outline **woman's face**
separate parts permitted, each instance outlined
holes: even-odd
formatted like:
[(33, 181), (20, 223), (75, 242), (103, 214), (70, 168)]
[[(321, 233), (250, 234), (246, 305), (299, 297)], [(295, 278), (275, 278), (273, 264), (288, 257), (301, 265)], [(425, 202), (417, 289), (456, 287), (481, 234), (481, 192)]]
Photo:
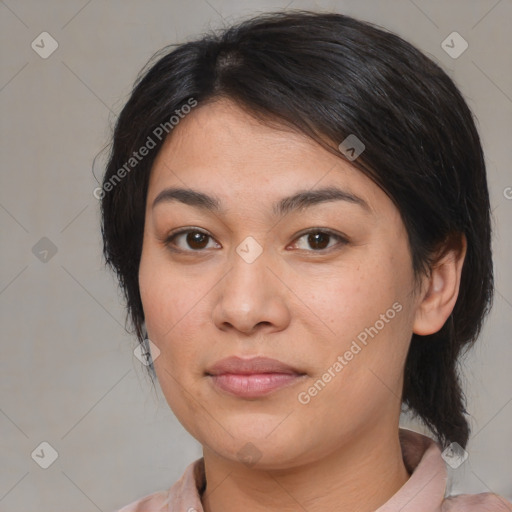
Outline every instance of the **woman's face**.
[[(164, 395), (180, 422), (208, 450), (233, 461), (257, 462), (264, 468), (284, 468), (311, 461), (358, 444), (357, 440), (397, 429), (404, 366), (418, 300), (414, 292), (414, 277), (406, 232), (398, 211), (386, 194), (362, 173), (302, 135), (259, 123), (227, 100), (196, 108), (176, 126), (155, 160), (149, 184), (139, 282), (148, 335), (160, 352), (154, 364)], [(280, 363), (257, 360), (253, 358), (272, 358)]]

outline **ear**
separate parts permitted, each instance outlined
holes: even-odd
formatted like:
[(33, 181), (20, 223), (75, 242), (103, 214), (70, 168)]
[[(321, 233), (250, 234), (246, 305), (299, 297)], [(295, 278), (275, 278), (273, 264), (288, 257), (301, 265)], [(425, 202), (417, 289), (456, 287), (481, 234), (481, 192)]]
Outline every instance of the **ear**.
[(413, 326), (413, 333), (420, 335), (429, 335), (439, 331), (451, 314), (455, 305), (458, 295), (463, 264), (466, 253), (467, 243), (465, 236), (461, 234), (456, 240), (451, 240), (433, 265), (429, 276), (425, 278), (422, 288), (422, 297), (416, 311)]

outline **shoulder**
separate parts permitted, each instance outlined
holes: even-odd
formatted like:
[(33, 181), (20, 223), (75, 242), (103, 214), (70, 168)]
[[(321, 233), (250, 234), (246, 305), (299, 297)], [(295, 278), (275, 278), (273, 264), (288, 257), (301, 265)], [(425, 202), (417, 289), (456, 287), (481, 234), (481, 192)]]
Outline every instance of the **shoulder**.
[(484, 493), (472, 495), (466, 494), (449, 497), (444, 500), (442, 508), (442, 512), (512, 512), (512, 503), (503, 497), (490, 493)]

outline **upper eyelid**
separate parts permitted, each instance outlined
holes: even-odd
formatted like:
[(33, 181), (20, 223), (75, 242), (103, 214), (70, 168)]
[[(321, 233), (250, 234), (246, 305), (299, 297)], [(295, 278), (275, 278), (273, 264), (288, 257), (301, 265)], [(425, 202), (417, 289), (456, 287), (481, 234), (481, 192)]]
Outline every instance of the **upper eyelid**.
[(345, 239), (347, 238), (344, 234), (336, 231), (329, 228), (324, 228), (318, 227), (320, 228), (309, 228), (304, 231), (300, 231), (297, 235), (294, 240), (300, 238), (305, 235), (318, 232)]
[[(182, 228), (184, 229), (179, 229), (176, 231), (172, 232), (164, 238), (164, 242), (166, 245), (170, 243), (175, 237), (186, 234), (192, 232), (198, 232), (203, 234), (214, 240), (220, 245), (211, 234), (199, 228)], [(193, 251), (196, 252), (200, 252), (198, 251)]]
[(200, 228), (190, 227), (186, 227), (188, 228), (180, 228), (172, 232), (165, 236), (165, 241), (168, 241), (173, 238), (179, 235), (185, 234), (191, 232), (199, 232), (213, 238), (211, 234), (204, 230)]
[[(329, 236), (334, 237), (338, 239), (338, 243), (345, 244), (348, 242), (348, 238), (343, 234), (334, 231), (327, 228), (315, 228), (304, 231), (306, 232), (299, 233), (294, 239), (293, 243), (305, 236), (314, 233), (323, 233)], [(333, 248), (338, 244), (321, 250), (317, 250), (299, 249), (300, 250), (313, 253), (320, 253), (328, 251)]]

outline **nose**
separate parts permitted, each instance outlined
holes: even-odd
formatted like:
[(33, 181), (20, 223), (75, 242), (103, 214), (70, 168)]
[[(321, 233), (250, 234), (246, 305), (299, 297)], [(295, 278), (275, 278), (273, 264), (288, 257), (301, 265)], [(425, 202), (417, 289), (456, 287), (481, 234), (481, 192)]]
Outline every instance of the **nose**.
[(252, 263), (248, 263), (235, 252), (230, 262), (231, 266), (229, 272), (216, 289), (217, 295), (212, 315), (214, 323), (219, 330), (226, 331), (232, 330), (248, 335), (264, 332), (268, 333), (281, 331), (289, 325), (291, 316), (287, 303), (287, 289), (276, 275), (276, 271), (270, 267), (271, 263), (264, 253)]

